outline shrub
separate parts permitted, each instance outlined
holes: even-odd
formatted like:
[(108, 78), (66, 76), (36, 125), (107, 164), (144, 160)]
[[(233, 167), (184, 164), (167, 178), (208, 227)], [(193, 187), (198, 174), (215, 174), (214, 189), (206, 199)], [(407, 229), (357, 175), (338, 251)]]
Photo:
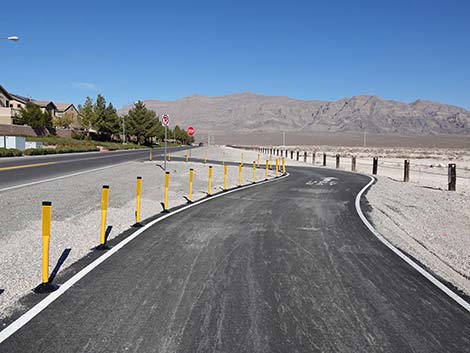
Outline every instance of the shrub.
[(23, 152), (17, 149), (12, 149), (0, 148), (0, 157), (11, 157), (22, 156)]
[(85, 140), (87, 137), (85, 133), (77, 132), (72, 132), (71, 137), (72, 139), (79, 140)]
[(26, 149), (23, 154), (29, 156), (38, 155), (42, 155), (55, 154), (58, 152), (54, 149), (47, 148), (36, 148), (38, 149), (33, 148), (31, 149)]

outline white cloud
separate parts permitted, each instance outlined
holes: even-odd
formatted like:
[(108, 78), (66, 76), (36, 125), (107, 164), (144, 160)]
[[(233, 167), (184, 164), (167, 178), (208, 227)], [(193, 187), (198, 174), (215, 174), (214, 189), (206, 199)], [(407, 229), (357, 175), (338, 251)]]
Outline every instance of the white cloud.
[(95, 84), (94, 83), (84, 82), (74, 82), (73, 85), (74, 86), (78, 88), (86, 90), (90, 90), (97, 91), (97, 88)]

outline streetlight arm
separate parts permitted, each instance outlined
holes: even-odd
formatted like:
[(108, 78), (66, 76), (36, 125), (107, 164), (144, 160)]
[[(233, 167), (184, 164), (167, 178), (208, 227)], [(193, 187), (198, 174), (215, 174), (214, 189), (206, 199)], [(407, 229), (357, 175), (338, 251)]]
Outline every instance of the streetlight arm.
[(19, 41), (19, 37), (17, 36), (11, 36), (7, 37), (0, 37), (0, 39), (5, 40), (16, 41), (14, 42)]

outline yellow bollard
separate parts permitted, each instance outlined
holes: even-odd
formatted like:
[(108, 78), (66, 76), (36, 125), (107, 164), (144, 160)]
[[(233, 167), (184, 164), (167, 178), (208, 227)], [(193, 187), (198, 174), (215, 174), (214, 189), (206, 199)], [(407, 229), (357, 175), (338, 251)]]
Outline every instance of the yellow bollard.
[(193, 175), (194, 171), (193, 168), (190, 168), (189, 175), (189, 185), (188, 202), (190, 203), (192, 202), (193, 184)]
[(170, 176), (170, 172), (166, 172), (165, 175), (165, 186), (164, 197), (164, 201), (163, 206), (164, 212), (167, 212), (168, 210), (168, 198), (169, 192)]
[(269, 169), (272, 170), (272, 156), (270, 153), (269, 160)]
[(189, 160), (189, 156), (187, 152), (186, 153), (186, 162), (190, 161)]
[(209, 166), (208, 175), (208, 196), (211, 196), (212, 194), (212, 166)]
[(286, 174), (285, 161), (284, 157), (283, 159), (282, 157), (282, 164), (283, 174)]
[(253, 183), (256, 183), (256, 161), (253, 161)]
[(269, 162), (270, 161), (266, 160), (266, 164), (265, 175), (265, 180), (268, 180), (268, 172)]
[(260, 161), (260, 154), (258, 154), (257, 159), (257, 167), (259, 167), (260, 163), (261, 159)]
[(136, 206), (135, 217), (136, 221), (135, 226), (139, 226), (141, 217), (140, 218), (141, 208), (141, 202), (142, 182), (142, 177), (138, 176), (137, 178), (136, 185)]
[(276, 159), (275, 164), (275, 177), (278, 177), (279, 165), (279, 159)]
[(42, 204), (42, 283), (33, 290), (37, 293), (48, 293), (55, 290), (59, 287), (49, 282), (49, 252), (51, 229), (52, 203), (47, 201), (43, 201)]
[(101, 212), (101, 224), (100, 241), (100, 245), (97, 249), (103, 250), (107, 249), (106, 244), (106, 221), (108, 204), (109, 194), (109, 186), (105, 184), (102, 188)]
[(149, 161), (152, 161), (152, 149), (150, 149), (149, 154)]
[(168, 152), (167, 157), (168, 161), (171, 161), (171, 157), (170, 152)]
[(224, 165), (224, 191), (228, 190), (227, 189), (227, 169), (228, 169), (227, 165)]
[(240, 163), (238, 169), (238, 187), (241, 187), (242, 185), (242, 171), (243, 165), (244, 164)]

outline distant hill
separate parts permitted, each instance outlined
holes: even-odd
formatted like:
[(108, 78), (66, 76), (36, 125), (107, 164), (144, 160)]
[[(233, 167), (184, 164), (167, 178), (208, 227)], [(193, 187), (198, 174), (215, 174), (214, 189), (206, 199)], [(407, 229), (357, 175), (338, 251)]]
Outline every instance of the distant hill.
[[(365, 128), (369, 133), (386, 134), (421, 135), (462, 135), (470, 133), (470, 112), (462, 108), (434, 102), (419, 100), (409, 104), (397, 101), (385, 100), (375, 96), (357, 96), (336, 101), (308, 101), (279, 96), (267, 96), (250, 93), (242, 93), (216, 97), (195, 95), (172, 101), (146, 100), (145, 105), (160, 115), (169, 114), (172, 120), (172, 125), (177, 124), (183, 127), (191, 125), (198, 131), (249, 133), (247, 132), (295, 131), (306, 133), (311, 132), (362, 132)], [(129, 106), (122, 108), (121, 113), (128, 112)]]

